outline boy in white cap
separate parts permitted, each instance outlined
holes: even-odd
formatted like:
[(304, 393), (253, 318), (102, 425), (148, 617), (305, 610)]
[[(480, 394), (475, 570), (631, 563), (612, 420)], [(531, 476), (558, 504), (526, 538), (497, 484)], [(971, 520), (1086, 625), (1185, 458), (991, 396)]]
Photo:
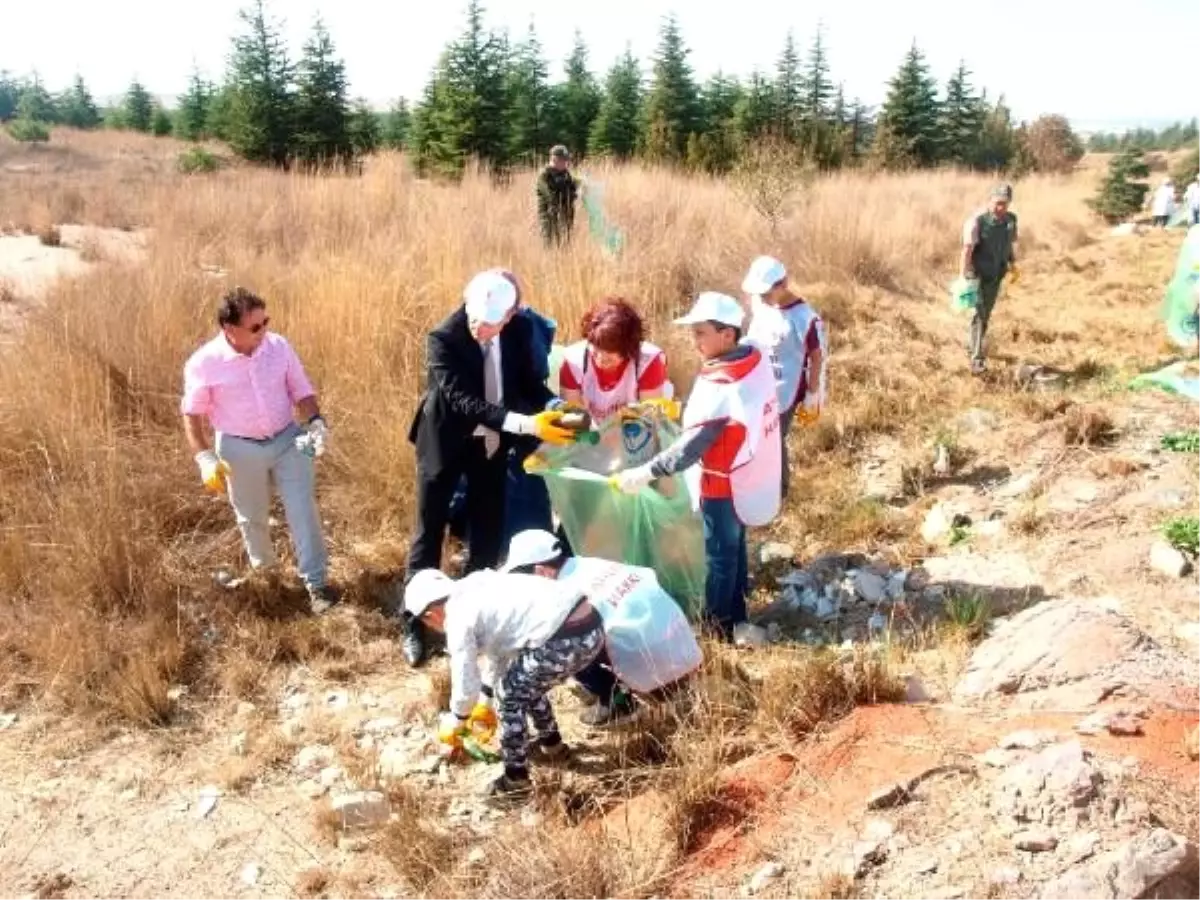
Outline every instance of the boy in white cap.
[(526, 717), (531, 718), (538, 733), (537, 747), (545, 758), (560, 759), (569, 755), (547, 696), (550, 689), (585, 668), (599, 655), (605, 642), (602, 618), (577, 586), (525, 575), (478, 571), (456, 582), (438, 570), (428, 569), (414, 573), (405, 590), (405, 611), (426, 627), (445, 633), (452, 681), (450, 710), (439, 719), (439, 739), (454, 747), (468, 734), (473, 719), (489, 719), (492, 687), (498, 700), (501, 751), (505, 772), (489, 786), (488, 795), (498, 801), (526, 799), (531, 793)]
[(506, 563), (501, 571), (533, 574), (578, 588), (603, 618), (605, 633), (605, 648), (595, 661), (574, 676), (597, 700), (596, 704), (580, 716), (582, 724), (597, 728), (611, 724), (633, 713), (636, 708), (633, 692), (642, 697), (660, 696), (700, 667), (704, 657), (689, 623), (678, 603), (660, 587), (654, 570), (595, 558), (572, 556), (568, 547), (554, 535), (544, 530), (528, 529), (512, 537)]
[(782, 448), (782, 496), (787, 497), (789, 485), (787, 439), (794, 416), (808, 422), (816, 422), (825, 402), (827, 345), (824, 322), (808, 302), (790, 287), (787, 270), (782, 262), (770, 256), (760, 256), (753, 261), (743, 281), (742, 289), (750, 298), (749, 339), (768, 352), (774, 367), (779, 399)]
[[(461, 476), (465, 476), (468, 541), (467, 572), (490, 568), (499, 562), (502, 546), (508, 449), (520, 434), (557, 444), (571, 443), (572, 433), (556, 424), (562, 413), (546, 409), (557, 400), (539, 375), (530, 321), (517, 313), (517, 289), (503, 273), (488, 270), (475, 276), (465, 288), (462, 305), (428, 334), (426, 389), (408, 434), (417, 451), (417, 528), (410, 545), (407, 567), (409, 572), (440, 568), (442, 546), (452, 498)], [(414, 666), (424, 656), (420, 625), (415, 622), (405, 638), (405, 655)]]
[(781, 447), (778, 399), (773, 368), (766, 354), (752, 343), (741, 343), (744, 311), (738, 301), (722, 293), (700, 293), (691, 311), (675, 323), (689, 326), (702, 364), (685, 408), (680, 438), (648, 463), (614, 475), (614, 484), (627, 493), (636, 493), (658, 478), (683, 472), (695, 506), (702, 514), (707, 562), (706, 616), (722, 637), (730, 640), (735, 626), (746, 621), (748, 574), (746, 527), (766, 525), (778, 514), (781, 498)]

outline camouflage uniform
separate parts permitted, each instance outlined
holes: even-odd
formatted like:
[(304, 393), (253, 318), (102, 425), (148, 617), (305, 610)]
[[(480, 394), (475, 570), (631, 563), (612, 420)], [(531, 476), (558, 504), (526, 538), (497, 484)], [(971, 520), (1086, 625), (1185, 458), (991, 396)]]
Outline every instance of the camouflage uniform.
[(574, 221), (575, 203), (578, 192), (578, 182), (568, 169), (557, 169), (550, 164), (541, 173), (537, 182), (538, 217), (544, 242), (547, 246), (560, 245), (569, 240)]

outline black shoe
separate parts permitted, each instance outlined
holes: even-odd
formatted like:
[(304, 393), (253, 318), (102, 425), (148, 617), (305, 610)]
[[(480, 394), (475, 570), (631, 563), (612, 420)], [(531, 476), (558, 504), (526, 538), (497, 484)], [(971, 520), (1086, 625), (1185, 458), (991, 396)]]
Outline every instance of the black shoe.
[(325, 585), (308, 589), (310, 612), (314, 615), (322, 615), (341, 600), (340, 596), (336, 590), (330, 586)]
[(422, 627), (419, 622), (414, 621), (407, 623), (402, 641), (402, 653), (407, 663), (414, 668), (419, 666), (423, 663), (425, 656), (425, 644)]
[(506, 774), (502, 774), (488, 785), (485, 794), (485, 801), (490, 805), (497, 807), (509, 807), (526, 803), (532, 796), (532, 782), (528, 777), (522, 778), (511, 778)]

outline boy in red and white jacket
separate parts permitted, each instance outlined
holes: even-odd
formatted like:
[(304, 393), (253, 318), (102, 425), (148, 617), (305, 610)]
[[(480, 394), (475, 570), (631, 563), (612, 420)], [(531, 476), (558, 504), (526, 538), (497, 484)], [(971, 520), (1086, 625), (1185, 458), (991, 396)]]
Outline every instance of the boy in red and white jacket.
[(745, 527), (767, 525), (778, 513), (781, 501), (781, 449), (779, 408), (774, 370), (770, 358), (755, 343), (741, 341), (745, 312), (734, 298), (713, 291), (700, 294), (690, 312), (675, 323), (691, 327), (694, 343), (702, 363), (684, 411), (682, 437), (646, 464), (618, 473), (614, 479), (621, 491), (636, 493), (659, 478), (682, 472), (703, 522), (708, 570), (706, 582), (706, 616), (722, 636), (731, 639), (734, 627), (747, 620), (746, 601), (748, 564)]

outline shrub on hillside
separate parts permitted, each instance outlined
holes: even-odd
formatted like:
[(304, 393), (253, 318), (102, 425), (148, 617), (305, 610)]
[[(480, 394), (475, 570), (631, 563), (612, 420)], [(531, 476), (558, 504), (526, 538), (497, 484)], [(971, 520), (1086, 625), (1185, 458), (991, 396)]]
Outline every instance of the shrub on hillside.
[(1178, 188), (1182, 189), (1196, 179), (1200, 170), (1200, 149), (1194, 148), (1183, 157), (1172, 171), (1172, 177), (1175, 184)]
[(194, 146), (180, 153), (177, 158), (177, 169), (184, 174), (212, 173), (216, 171), (223, 165), (220, 157), (200, 146)]
[(19, 142), (49, 142), (50, 133), (47, 125), (39, 121), (22, 118), (17, 118), (8, 125), (8, 132), (13, 139)]
[(1089, 206), (1109, 223), (1117, 223), (1140, 211), (1149, 185), (1137, 180), (1147, 178), (1150, 172), (1140, 149), (1132, 148), (1115, 156), (1110, 162), (1107, 174), (1096, 195), (1088, 201)]
[(1084, 154), (1084, 146), (1063, 115), (1045, 115), (1040, 117), (1024, 130), (1024, 149), (1028, 156), (1029, 165), (1034, 171), (1058, 174), (1070, 173)]

